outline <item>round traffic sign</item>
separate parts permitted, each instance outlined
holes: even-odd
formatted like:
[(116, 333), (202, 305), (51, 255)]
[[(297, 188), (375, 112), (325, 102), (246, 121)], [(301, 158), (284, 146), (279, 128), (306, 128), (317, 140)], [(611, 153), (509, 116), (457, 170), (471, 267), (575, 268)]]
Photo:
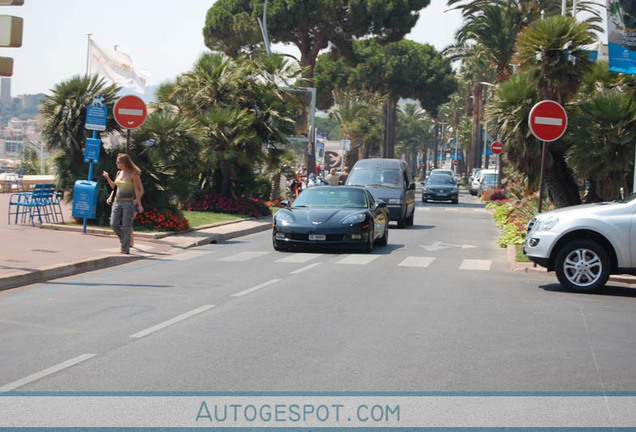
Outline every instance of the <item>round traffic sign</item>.
[(544, 100), (539, 102), (531, 109), (528, 120), (529, 127), (534, 136), (538, 139), (547, 142), (551, 142), (560, 138), (564, 133), (567, 127), (568, 119), (565, 109), (557, 102), (549, 100)]
[(502, 143), (498, 141), (495, 141), (491, 143), (491, 151), (496, 155), (503, 153), (504, 147)]
[(133, 95), (126, 95), (117, 100), (114, 106), (114, 116), (117, 123), (124, 128), (129, 129), (136, 129), (144, 123), (147, 115), (147, 109), (146, 105), (142, 99)]

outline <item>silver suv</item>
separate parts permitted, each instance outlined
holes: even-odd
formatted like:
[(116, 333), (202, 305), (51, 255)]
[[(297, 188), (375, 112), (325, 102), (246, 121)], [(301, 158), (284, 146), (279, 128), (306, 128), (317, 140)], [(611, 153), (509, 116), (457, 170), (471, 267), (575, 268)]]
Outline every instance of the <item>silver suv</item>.
[(624, 273), (636, 274), (636, 194), (622, 202), (609, 202), (568, 207), (539, 214), (529, 222), (523, 253), (532, 261), (546, 268), (550, 271), (554, 270), (561, 285), (573, 291), (586, 292), (596, 291), (604, 287), (610, 274)]

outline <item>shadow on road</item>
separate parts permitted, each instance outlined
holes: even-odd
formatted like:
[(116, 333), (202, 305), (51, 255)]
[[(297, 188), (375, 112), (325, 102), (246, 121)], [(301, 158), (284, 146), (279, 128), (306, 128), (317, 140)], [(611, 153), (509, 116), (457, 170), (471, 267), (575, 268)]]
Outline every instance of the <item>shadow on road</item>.
[(575, 295), (579, 294), (595, 296), (625, 297), (630, 298), (636, 298), (636, 289), (630, 287), (620, 286), (615, 286), (607, 285), (602, 291), (591, 293), (582, 293), (570, 291), (566, 289), (559, 284), (549, 284), (539, 286), (546, 291), (551, 292), (558, 292), (567, 293)]

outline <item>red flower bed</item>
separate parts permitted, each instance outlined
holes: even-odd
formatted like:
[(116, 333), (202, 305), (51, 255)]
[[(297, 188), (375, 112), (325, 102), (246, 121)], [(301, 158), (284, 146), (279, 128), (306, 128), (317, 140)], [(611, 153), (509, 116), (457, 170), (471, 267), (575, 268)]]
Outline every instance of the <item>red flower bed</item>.
[(236, 214), (247, 215), (251, 217), (268, 216), (272, 214), (265, 202), (253, 198), (241, 197), (238, 201), (232, 197), (224, 197), (216, 192), (209, 192), (202, 196), (193, 204), (188, 207), (188, 211), (207, 211), (219, 213)]
[(153, 230), (164, 231), (183, 231), (189, 229), (189, 224), (187, 220), (181, 216), (167, 209), (161, 210), (154, 208), (146, 210), (142, 213), (137, 214), (135, 221), (139, 226), (145, 227)]

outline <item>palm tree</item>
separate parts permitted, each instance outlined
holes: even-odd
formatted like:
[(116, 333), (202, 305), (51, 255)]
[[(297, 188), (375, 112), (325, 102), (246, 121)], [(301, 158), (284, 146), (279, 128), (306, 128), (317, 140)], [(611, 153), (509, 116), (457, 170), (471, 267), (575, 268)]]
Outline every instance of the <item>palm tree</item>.
[(570, 131), (568, 139), (572, 144), (568, 151), (568, 162), (581, 177), (591, 182), (589, 201), (620, 199), (619, 188), (631, 189), (634, 154), (636, 115), (636, 104), (631, 93), (616, 89), (608, 90), (604, 89), (586, 97), (577, 104), (570, 117), (569, 127)]
[[(59, 189), (70, 190), (77, 179), (85, 176), (87, 168), (84, 162), (83, 155), (87, 133), (85, 127), (86, 109), (97, 95), (101, 95), (111, 114), (117, 92), (121, 89), (115, 85), (107, 85), (104, 80), (94, 76), (75, 76), (66, 81), (56, 84), (51, 94), (47, 95), (40, 108), (40, 113), (42, 120), (42, 136), (47, 145), (47, 149), (60, 150), (60, 154), (56, 157), (55, 162), (57, 166), (57, 185)], [(110, 113), (107, 124), (106, 133), (119, 128)]]
[(527, 120), (531, 109), (537, 99), (537, 94), (534, 82), (527, 74), (516, 74), (499, 87), (486, 112), (487, 117), (497, 119), (500, 140), (505, 143), (505, 156), (506, 162), (511, 169), (506, 172), (507, 177), (523, 183), (529, 192), (537, 191), (541, 160), (541, 144), (530, 134)]
[(417, 156), (418, 152), (426, 152), (426, 149), (431, 146), (433, 142), (432, 123), (429, 115), (416, 103), (410, 103), (400, 107), (397, 118), (397, 128), (396, 133), (397, 142), (396, 149), (399, 155), (404, 155), (410, 167), (412, 172), (416, 171)]
[(204, 160), (210, 168), (220, 168), (221, 184), (221, 195), (228, 196), (234, 192), (231, 182), (237, 179), (239, 173), (242, 169), (253, 170), (255, 162), (262, 158), (262, 153), (260, 147), (260, 142), (252, 126), (254, 121), (254, 115), (246, 109), (242, 109), (226, 107), (211, 107), (203, 114), (196, 118), (201, 131), (204, 148), (203, 153)]
[(340, 125), (342, 137), (351, 140), (351, 151), (348, 152), (345, 164), (350, 167), (354, 165), (357, 160), (367, 158), (371, 155), (377, 156), (382, 142), (382, 122), (381, 105), (386, 102), (386, 97), (375, 93), (339, 90), (334, 90), (334, 99), (336, 103), (329, 111), (330, 118), (337, 120)]
[[(587, 24), (577, 22), (574, 18), (565, 16), (552, 16), (531, 24), (519, 37), (517, 54), (515, 58), (521, 70), (527, 70), (535, 83), (539, 98), (553, 100), (562, 104), (567, 103), (576, 93), (586, 72), (592, 68), (585, 47), (597, 40)], [(581, 203), (577, 184), (573, 173), (566, 160), (567, 147), (564, 139), (549, 144), (550, 161), (548, 159), (545, 179), (551, 199), (557, 207), (562, 207)]]
[(144, 198), (148, 207), (166, 208), (173, 207), (181, 207), (187, 203), (197, 189), (197, 180), (199, 175), (204, 169), (200, 156), (201, 145), (197, 139), (194, 122), (183, 115), (169, 110), (158, 110), (148, 115), (144, 124), (134, 133), (132, 150), (135, 154), (135, 161), (142, 170), (142, 179), (145, 191)]

